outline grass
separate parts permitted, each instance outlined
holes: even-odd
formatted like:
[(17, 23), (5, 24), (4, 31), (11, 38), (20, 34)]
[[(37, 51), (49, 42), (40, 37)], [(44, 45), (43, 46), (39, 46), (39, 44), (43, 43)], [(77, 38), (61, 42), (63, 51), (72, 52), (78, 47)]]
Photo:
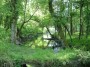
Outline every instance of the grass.
[[(0, 59), (6, 59), (17, 60), (22, 59), (27, 60), (31, 60), (35, 59), (44, 61), (45, 60), (54, 59), (58, 59), (64, 61), (64, 60), (67, 61), (71, 59), (72, 57), (72, 59), (76, 57), (80, 54), (82, 53), (80, 52), (82, 52), (84, 56), (84, 52), (80, 50), (74, 49), (73, 50), (68, 48), (69, 49), (63, 50), (61, 49), (58, 53), (54, 53), (53, 50), (48, 48), (48, 49), (34, 48), (32, 48), (24, 46), (12, 45), (8, 44), (6, 45), (0, 45)], [(89, 53), (88, 55), (90, 55)]]
[[(9, 44), (5, 45), (0, 45), (0, 60), (9, 62), (9, 63), (13, 62), (17, 62), (19, 64), (21, 62), (28, 61), (26, 62), (31, 62), (35, 65), (38, 65), (38, 63), (42, 64), (43, 63), (51, 63), (52, 66), (53, 64), (53, 62), (57, 64), (58, 63), (59, 65), (61, 61), (64, 65), (65, 64), (68, 63), (74, 60), (79, 60), (83, 62), (84, 63), (89, 60), (90, 60), (90, 52), (88, 51), (84, 51), (77, 49), (72, 49), (68, 48), (65, 50), (61, 49), (58, 53), (54, 53), (52, 49), (48, 48), (46, 49), (36, 48), (32, 48), (25, 46), (21, 46)], [(39, 66), (34, 66), (37, 67), (41, 67)], [(31, 65), (27, 66), (29, 67)], [(56, 66), (58, 67), (58, 65)], [(54, 67), (56, 67), (55, 65)]]
[[(23, 46), (15, 45), (10, 43), (10, 37), (9, 39), (10, 35), (9, 31), (4, 31), (4, 29), (2, 28), (0, 28), (0, 32), (1, 30), (0, 35), (0, 60), (10, 61), (21, 60), (23, 61), (24, 60), (28, 61), (33, 60), (37, 60), (43, 62), (46, 60), (50, 60), (57, 59), (61, 61), (62, 62), (70, 62), (72, 60), (78, 59), (83, 61), (84, 62), (88, 60), (89, 58), (90, 60), (90, 53), (89, 51), (85, 51), (80, 49), (73, 48), (73, 49), (68, 48), (64, 50), (62, 48), (58, 53), (54, 53), (53, 49), (50, 48), (42, 49), (38, 47), (39, 48), (32, 48), (28, 46), (24, 46), (23, 44)], [(73, 46), (76, 46), (74, 47), (81, 46), (78, 48), (82, 47), (80, 48), (84, 47), (85, 50), (86, 49), (88, 48), (89, 50), (89, 45), (86, 47), (83, 46), (86, 44), (87, 44), (87, 41), (89, 44), (90, 40), (89, 42), (90, 39), (84, 39), (84, 38), (80, 40), (76, 39), (78, 38), (73, 38), (73, 43), (72, 41)], [(69, 42), (69, 39), (68, 40)], [(82, 44), (84, 45), (81, 45)]]
[[(66, 53), (68, 53), (69, 49), (65, 51), (68, 51), (66, 52), (62, 50), (61, 49), (60, 53), (56, 54), (55, 55), (52, 49), (46, 49), (36, 48), (34, 49), (33, 47), (33, 49), (29, 47), (23, 46), (11, 45), (7, 44), (7, 46), (5, 45), (0, 45), (0, 54), (3, 59), (6, 55), (6, 57), (10, 57), (10, 59), (16, 59), (14, 60), (19, 59), (20, 59), (20, 58), (28, 60), (31, 59), (43, 59), (41, 60), (48, 59), (52, 59), (57, 56), (57, 57), (59, 58), (61, 57), (58, 57), (60, 54), (62, 56)], [(72, 53), (71, 50), (70, 52)]]

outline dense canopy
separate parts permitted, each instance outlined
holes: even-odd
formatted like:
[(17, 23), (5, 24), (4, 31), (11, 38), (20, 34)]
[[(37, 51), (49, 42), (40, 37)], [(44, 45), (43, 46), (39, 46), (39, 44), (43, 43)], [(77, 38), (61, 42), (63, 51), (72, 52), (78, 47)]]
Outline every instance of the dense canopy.
[[(8, 51), (12, 50), (13, 46), (14, 47), (16, 48), (13, 50), (17, 51), (18, 48), (20, 48), (19, 51), (21, 50), (21, 54), (22, 52), (25, 54), (24, 50), (26, 50), (26, 52), (31, 51), (30, 53), (30, 55), (33, 51), (32, 47), (33, 48), (40, 51), (42, 54), (42, 50), (44, 53), (44, 50), (46, 51), (45, 52), (49, 51), (51, 51), (46, 54), (52, 53), (52, 48), (55, 53), (61, 52), (60, 51), (60, 49), (62, 53), (69, 53), (64, 51), (66, 51), (70, 50), (71, 53), (75, 52), (74, 56), (76, 57), (78, 53), (78, 52), (82, 51), (80, 52), (86, 51), (90, 52), (90, 0), (1, 0), (0, 3), (0, 54), (1, 56), (3, 52), (5, 55), (7, 54), (2, 51), (4, 50), (9, 52), (9, 53), (11, 53), (7, 56), (12, 55), (12, 54), (13, 53)], [(56, 60), (57, 61), (59, 62), (59, 60), (55, 59), (55, 55), (54, 57), (55, 61), (56, 65), (57, 63)], [(16, 54), (16, 55), (13, 55), (13, 57), (17, 55), (19, 55), (16, 57), (19, 57), (20, 54)], [(51, 60), (50, 59), (51, 65), (55, 62), (51, 62)], [(29, 55), (27, 54), (27, 56), (31, 56)], [(5, 49), (8, 48), (8, 50)], [(23, 60), (26, 58), (22, 59)], [(54, 66), (57, 67), (59, 66)], [(2, 57), (4, 57), (3, 55)], [(30, 59), (29, 57), (28, 59)], [(10, 67), (12, 67), (11, 65)], [(29, 65), (28, 67), (30, 67)], [(43, 65), (42, 67), (44, 67)], [(71, 67), (73, 67), (72, 65)], [(35, 50), (34, 51), (35, 53)], [(72, 51), (74, 52), (71, 52)], [(59, 63), (58, 64), (61, 64)]]

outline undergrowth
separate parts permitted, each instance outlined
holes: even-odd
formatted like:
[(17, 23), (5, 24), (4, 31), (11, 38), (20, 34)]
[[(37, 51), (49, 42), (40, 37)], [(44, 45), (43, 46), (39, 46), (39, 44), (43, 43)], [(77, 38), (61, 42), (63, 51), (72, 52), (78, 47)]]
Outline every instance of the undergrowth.
[[(42, 67), (55, 67), (55, 66), (58, 67), (58, 65), (68, 65), (69, 63), (73, 65), (74, 61), (72, 60), (76, 60), (78, 62), (80, 61), (81, 63), (86, 64), (90, 63), (90, 53), (89, 51), (83, 51), (87, 49), (88, 50), (89, 50), (90, 46), (89, 45), (89, 41), (90, 43), (89, 39), (86, 39), (84, 38), (80, 40), (76, 39), (78, 38), (73, 38), (73, 40), (72, 44), (74, 47), (73, 49), (69, 48), (64, 49), (66, 50), (60, 49), (61, 50), (57, 53), (56, 53), (52, 50), (54, 49), (48, 48), (44, 49), (37, 47), (39, 48), (32, 48), (28, 46), (23, 45), (19, 46), (21, 45), (15, 45), (10, 43), (10, 37), (9, 39), (10, 35), (11, 34), (7, 31), (4, 31), (1, 27), (0, 30), (1, 31), (3, 32), (0, 32), (0, 63), (4, 63), (1, 61), (9, 62), (7, 63), (16, 62), (16, 64), (26, 61), (30, 62), (30, 63), (35, 65), (37, 63), (41, 64)], [(52, 66), (53, 64), (54, 66)], [(18, 65), (17, 67), (19, 67)], [(68, 67), (70, 67), (69, 65)]]

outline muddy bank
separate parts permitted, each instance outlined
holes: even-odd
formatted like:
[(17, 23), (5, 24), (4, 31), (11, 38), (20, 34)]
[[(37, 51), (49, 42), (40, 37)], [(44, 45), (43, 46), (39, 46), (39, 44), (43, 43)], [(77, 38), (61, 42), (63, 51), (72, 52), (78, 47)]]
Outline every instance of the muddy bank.
[(37, 60), (29, 60), (31, 61), (27, 60), (29, 61), (19, 60), (12, 60), (14, 61), (8, 60), (0, 60), (0, 67), (90, 67), (90, 61), (89, 60), (85, 61), (81, 60), (72, 60), (68, 62), (69, 61), (63, 61), (63, 62), (57, 59), (53, 59), (51, 60), (43, 60), (45, 61)]

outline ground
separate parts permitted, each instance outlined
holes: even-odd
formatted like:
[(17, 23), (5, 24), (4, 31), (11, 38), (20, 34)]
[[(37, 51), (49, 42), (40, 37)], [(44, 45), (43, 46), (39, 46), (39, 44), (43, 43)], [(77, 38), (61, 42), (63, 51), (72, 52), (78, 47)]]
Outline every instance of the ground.
[[(37, 48), (34, 47), (32, 48), (27, 45), (21, 45), (21, 46), (19, 45), (11, 44), (9, 38), (10, 37), (9, 33), (6, 33), (9, 31), (3, 31), (3, 30), (1, 27), (0, 30), (1, 31), (3, 32), (0, 32), (0, 67), (3, 67), (3, 65), (7, 65), (5, 66), (9, 65), (9, 67), (21, 67), (22, 64), (27, 64), (28, 67), (78, 67), (76, 66), (83, 67), (88, 67), (90, 64), (90, 51), (85, 49), (87, 49), (88, 48), (89, 50), (89, 44), (88, 46), (87, 42), (89, 43), (87, 39), (83, 38), (83, 39), (79, 41), (78, 39), (74, 38), (73, 39), (73, 43), (72, 41), (73, 48), (71, 48), (73, 49), (69, 48), (64, 49), (66, 50), (60, 49), (58, 53), (55, 53), (52, 48), (48, 48), (44, 49), (39, 47)], [(81, 44), (82, 42), (83, 46), (79, 44)], [(84, 45), (85, 43), (85, 47)], [(68, 40), (69, 42), (69, 39)]]

